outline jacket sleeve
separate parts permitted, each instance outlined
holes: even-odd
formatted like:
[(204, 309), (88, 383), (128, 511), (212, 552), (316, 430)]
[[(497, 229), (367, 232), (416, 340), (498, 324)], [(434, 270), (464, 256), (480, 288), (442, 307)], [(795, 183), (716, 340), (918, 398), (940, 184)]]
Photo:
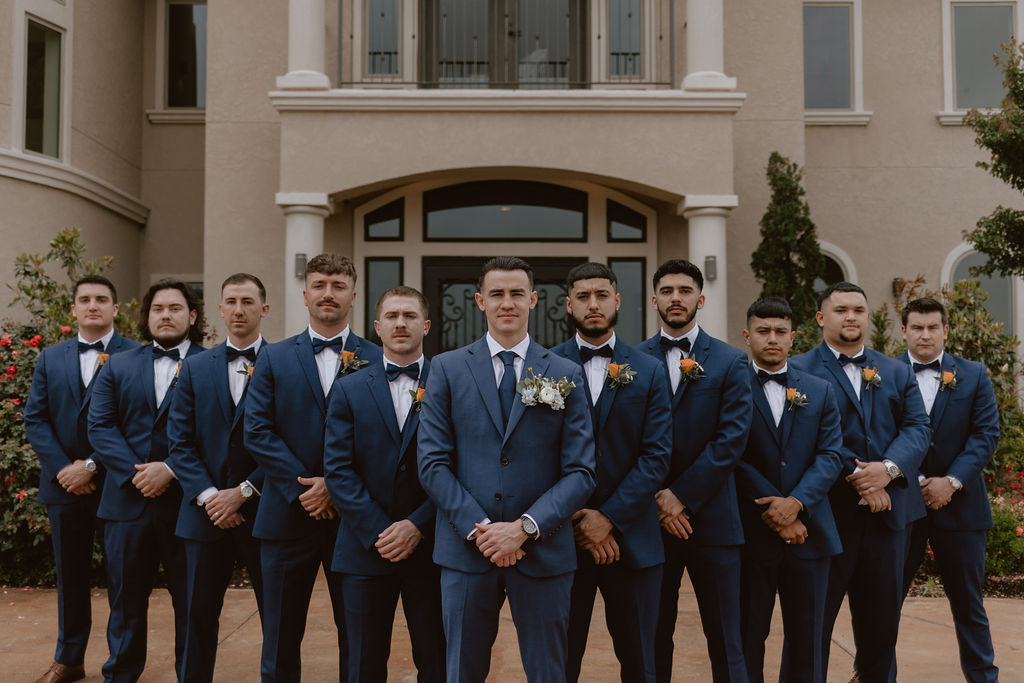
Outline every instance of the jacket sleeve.
[(968, 437), (962, 451), (955, 458), (946, 473), (965, 483), (977, 477), (992, 458), (998, 443), (1000, 434), (999, 415), (996, 399), (986, 368), (982, 366), (979, 370), (979, 378), (976, 391), (971, 403), (971, 412)]
[(895, 388), (900, 394), (904, 408), (901, 423), (897, 425), (898, 434), (888, 446), (882, 457), (892, 460), (900, 469), (904, 476), (893, 481), (895, 485), (908, 486), (908, 480), (915, 477), (929, 446), (931, 435), (930, 421), (925, 411), (923, 400), (914, 374), (907, 365), (904, 371), (904, 381)]
[(41, 474), (43, 481), (55, 481), (58, 473), (71, 462), (71, 458), (63, 449), (52, 426), (54, 417), (50, 402), (50, 390), (47, 366), (50, 353), (45, 351), (38, 357), (29, 394), (23, 414), (26, 435), (41, 464)]
[(168, 414), (167, 433), (169, 448), (168, 464), (174, 472), (182, 487), (185, 500), (194, 503), (197, 496), (208, 488), (218, 488), (214, 480), (200, 456), (196, 421), (195, 394), (192, 378), (192, 364), (186, 361), (183, 365)]
[(807, 514), (824, 499), (835, 482), (842, 467), (840, 452), (842, 445), (842, 438), (841, 420), (831, 383), (825, 385), (827, 390), (824, 396), (821, 416), (816, 437), (814, 461), (804, 473), (797, 485), (790, 494), (801, 502), (804, 506), (803, 514)]
[(105, 366), (105, 370), (97, 374), (92, 392), (88, 416), (88, 431), (90, 443), (94, 450), (96, 459), (108, 470), (108, 477), (112, 477), (119, 487), (131, 486), (132, 480), (136, 473), (134, 465), (143, 463), (143, 459), (136, 454), (126, 440), (120, 428), (119, 401), (119, 384), (130, 379), (120, 377), (124, 363), (118, 364), (113, 355)]

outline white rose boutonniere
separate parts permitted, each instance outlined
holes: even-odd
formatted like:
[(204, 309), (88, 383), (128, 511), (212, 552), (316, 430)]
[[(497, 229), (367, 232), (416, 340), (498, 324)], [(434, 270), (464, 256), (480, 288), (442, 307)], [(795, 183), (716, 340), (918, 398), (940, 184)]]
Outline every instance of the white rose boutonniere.
[(564, 377), (559, 380), (534, 374), (532, 368), (528, 368), (529, 377), (523, 379), (516, 385), (516, 390), (525, 406), (532, 406), (540, 404), (549, 406), (552, 410), (562, 410), (565, 406), (565, 399), (576, 386), (573, 382)]

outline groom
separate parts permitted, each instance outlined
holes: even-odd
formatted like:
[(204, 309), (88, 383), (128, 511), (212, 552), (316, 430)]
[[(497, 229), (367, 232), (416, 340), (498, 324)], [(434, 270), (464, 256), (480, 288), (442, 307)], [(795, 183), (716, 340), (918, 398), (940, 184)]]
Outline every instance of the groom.
[[(549, 352), (528, 337), (529, 312), (537, 303), (530, 264), (516, 257), (497, 257), (484, 264), (475, 300), (487, 319), (488, 334), (469, 346), (437, 356), (432, 363), (420, 422), (418, 460), (421, 484), (437, 506), (434, 561), (442, 567), (442, 611), (447, 644), (448, 681), (485, 681), (503, 602), (508, 595), (527, 678), (531, 681), (565, 681), (570, 593), (577, 561), (570, 515), (584, 506), (594, 488), (594, 439), (580, 366)], [(516, 383), (523, 379), (545, 384), (534, 393)], [(575, 386), (549, 386), (567, 377)]]

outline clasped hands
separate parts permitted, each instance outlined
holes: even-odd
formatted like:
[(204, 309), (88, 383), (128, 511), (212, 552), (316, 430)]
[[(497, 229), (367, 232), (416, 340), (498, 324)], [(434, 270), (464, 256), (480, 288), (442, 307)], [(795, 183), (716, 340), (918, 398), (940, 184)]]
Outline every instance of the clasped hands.
[(475, 524), (476, 532), (472, 540), (480, 551), (486, 558), (499, 567), (510, 567), (526, 555), (521, 546), (528, 538), (520, 520), (512, 522), (492, 522), (485, 524), (479, 523)]
[(654, 495), (658, 508), (659, 522), (665, 531), (680, 539), (686, 540), (694, 532), (684, 505), (670, 489), (666, 488), (659, 491)]
[(149, 498), (156, 498), (160, 496), (166, 491), (170, 484), (174, 479), (174, 475), (162, 460), (134, 465), (136, 472), (131, 481), (143, 496)]
[(222, 529), (231, 529), (240, 525), (246, 520), (238, 511), (246, 500), (242, 495), (239, 487), (219, 490), (207, 499), (204, 504), (204, 508), (214, 525)]
[(754, 503), (758, 505), (767, 505), (766, 509), (762, 513), (761, 518), (764, 523), (775, 532), (788, 544), (804, 544), (808, 535), (808, 531), (803, 521), (799, 519), (798, 514), (802, 508), (800, 503), (795, 497), (768, 496), (755, 499)]
[(85, 495), (96, 491), (97, 487), (96, 483), (92, 480), (94, 473), (85, 468), (85, 459), (78, 459), (67, 465), (60, 470), (57, 475), (57, 481), (66, 491), (74, 495)]
[(579, 547), (590, 552), (596, 565), (608, 565), (620, 559), (620, 549), (612, 533), (613, 526), (610, 520), (598, 510), (585, 508), (576, 512), (571, 518), (574, 525), (574, 538)]
[(299, 495), (298, 500), (305, 511), (313, 518), (319, 520), (326, 520), (338, 518), (338, 514), (328, 491), (323, 477), (300, 477), (296, 478), (300, 484), (309, 487), (306, 491)]
[(846, 477), (846, 481), (852, 485), (861, 497), (861, 504), (868, 505), (872, 513), (880, 512), (886, 510), (891, 510), (891, 500), (886, 488), (892, 480), (883, 462), (875, 462), (867, 463), (855, 459), (855, 463), (860, 469)]
[(937, 510), (948, 504), (956, 490), (946, 477), (930, 477), (923, 479), (920, 483), (921, 491), (926, 507), (931, 510)]

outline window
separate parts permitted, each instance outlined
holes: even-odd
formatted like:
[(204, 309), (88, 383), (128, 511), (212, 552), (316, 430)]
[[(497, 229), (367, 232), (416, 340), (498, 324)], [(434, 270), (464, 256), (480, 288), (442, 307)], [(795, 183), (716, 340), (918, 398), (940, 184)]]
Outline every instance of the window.
[(646, 231), (647, 221), (646, 216), (639, 212), (629, 208), (618, 202), (608, 199), (606, 205), (608, 231), (607, 238), (609, 242), (632, 241), (637, 241), (641, 242), (646, 240)]
[(642, 51), (642, 41), (643, 27), (641, 13), (641, 0), (608, 0), (609, 24), (609, 74), (612, 78), (627, 76), (637, 77), (642, 75), (643, 66)]
[(954, 268), (952, 277), (954, 281), (964, 279), (979, 279), (981, 289), (989, 294), (984, 305), (995, 321), (1003, 323), (1005, 334), (1014, 334), (1014, 298), (1013, 283), (1011, 278), (997, 275), (991, 276), (972, 276), (969, 269), (986, 264), (988, 259), (984, 254), (977, 252), (970, 252), (959, 260)]
[(814, 125), (866, 125), (871, 113), (863, 111), (863, 86), (861, 78), (861, 23), (860, 0), (845, 1), (824, 0), (805, 3), (803, 7), (804, 93), (805, 122)]
[(609, 258), (609, 266), (617, 277), (617, 289), (621, 299), (618, 320), (615, 329), (617, 337), (627, 344), (632, 345), (638, 344), (646, 338), (646, 313), (649, 307), (645, 296), (646, 262), (644, 258)]
[(843, 269), (839, 262), (827, 254), (823, 254), (825, 261), (825, 268), (822, 277), (816, 278), (813, 286), (815, 293), (822, 293), (828, 286), (847, 280)]
[(403, 258), (366, 258), (364, 271), (366, 280), (365, 323), (365, 331), (368, 339), (378, 345), (382, 342), (373, 327), (373, 322), (376, 318), (375, 308), (377, 300), (382, 293), (391, 288), (403, 284)]
[(368, 241), (397, 240), (402, 240), (404, 233), (404, 215), (405, 203), (404, 198), (400, 198), (368, 213), (364, 218), (365, 233), (364, 239)]
[(29, 19), (27, 26), (26, 92), (25, 109), (25, 149), (56, 158), (60, 155), (61, 100), (61, 32)]
[(966, 109), (978, 107), (998, 107), (1005, 93), (1002, 83), (1002, 74), (994, 63), (993, 55), (1000, 53), (1000, 44), (1009, 43), (1013, 33), (1013, 6), (1008, 4), (971, 3), (952, 5), (953, 52), (955, 109)]
[(167, 6), (166, 55), (166, 106), (173, 108), (204, 108), (206, 83), (206, 46), (207, 8), (205, 2), (184, 2), (172, 1)]
[(397, 76), (400, 72), (400, 64), (399, 53), (401, 37), (399, 32), (400, 28), (398, 0), (367, 0), (366, 71), (368, 75), (376, 75)]

